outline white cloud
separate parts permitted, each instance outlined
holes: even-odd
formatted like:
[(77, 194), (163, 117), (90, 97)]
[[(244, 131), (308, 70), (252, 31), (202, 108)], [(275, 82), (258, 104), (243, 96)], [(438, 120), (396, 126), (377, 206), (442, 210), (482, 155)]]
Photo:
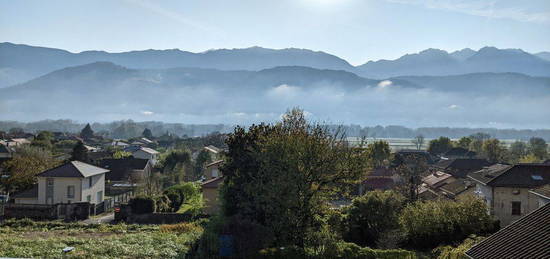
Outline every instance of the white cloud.
[(390, 86), (394, 83), (392, 81), (388, 80), (384, 80), (378, 83), (378, 87), (383, 88), (388, 87), (386, 86)]
[(461, 107), (455, 104), (453, 104), (447, 107), (450, 109), (457, 109)]
[(154, 114), (154, 112), (150, 111), (141, 111), (141, 114), (144, 115), (149, 116)]

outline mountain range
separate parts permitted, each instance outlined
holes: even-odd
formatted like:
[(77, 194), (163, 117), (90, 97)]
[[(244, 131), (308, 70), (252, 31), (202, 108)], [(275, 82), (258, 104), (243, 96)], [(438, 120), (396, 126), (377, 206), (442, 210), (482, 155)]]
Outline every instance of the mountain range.
[(393, 60), (372, 61), (355, 67), (342, 59), (326, 53), (300, 49), (275, 50), (256, 47), (246, 49), (214, 50), (201, 53), (194, 53), (177, 50), (151, 50), (116, 53), (93, 51), (74, 53), (63, 50), (5, 43), (0, 43), (0, 120), (38, 120), (46, 118), (65, 118), (101, 121), (125, 119), (172, 121), (194, 123), (245, 123), (276, 120), (282, 111), (290, 107), (300, 106), (318, 119), (337, 119), (341, 123), (384, 124), (398, 124), (412, 126), (503, 127), (548, 127), (548, 121), (542, 120), (550, 107), (550, 63), (545, 52), (532, 54), (516, 49), (499, 49), (488, 47), (477, 50), (465, 49), (449, 53), (441, 50), (430, 49)]
[(188, 67), (227, 70), (239, 70), (256, 71), (281, 66), (299, 66), (323, 69), (348, 71), (367, 78), (382, 79), (390, 77), (415, 75), (440, 76), (491, 72), (495, 73), (510, 72), (520, 73), (533, 76), (550, 76), (550, 52), (531, 54), (518, 49), (499, 49), (492, 47), (484, 47), (477, 51), (466, 49), (449, 53), (445, 51), (436, 49), (428, 49), (415, 54), (408, 54), (395, 60), (387, 60), (371, 61), (355, 67), (343, 59), (324, 52), (292, 48), (278, 50), (256, 47), (241, 49), (222, 49), (196, 53), (176, 49), (168, 50), (148, 50), (117, 53), (110, 53), (102, 51), (86, 51), (78, 53), (73, 53), (59, 49), (38, 47), (9, 43), (0, 43), (0, 88), (25, 82), (29, 80), (66, 67), (83, 65), (101, 61), (111, 62), (126, 67), (136, 69), (163, 69), (181, 67)]

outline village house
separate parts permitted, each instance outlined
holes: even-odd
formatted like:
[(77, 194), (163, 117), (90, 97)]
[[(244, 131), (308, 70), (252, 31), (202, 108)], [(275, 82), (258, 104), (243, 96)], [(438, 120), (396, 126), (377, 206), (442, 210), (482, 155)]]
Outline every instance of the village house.
[(124, 141), (115, 139), (111, 142), (111, 146), (116, 147), (125, 148), (129, 146), (129, 144)]
[(159, 152), (151, 148), (139, 146), (130, 146), (126, 148), (125, 147), (124, 151), (132, 153), (132, 155), (134, 158), (151, 160), (152, 165), (155, 165), (158, 160)]
[(426, 163), (430, 165), (435, 163), (436, 162), (436, 158), (435, 158), (428, 152), (424, 150), (403, 149), (396, 152), (395, 153), (394, 158), (395, 156), (394, 163), (399, 164), (400, 162), (405, 160), (405, 158), (410, 157), (416, 157), (424, 159)]
[(7, 146), (12, 148), (16, 148), (23, 145), (30, 145), (31, 143), (31, 141), (29, 139), (25, 138), (13, 138), (9, 140), (8, 139), (7, 144), (6, 142)]
[(449, 150), (442, 155), (442, 158), (447, 159), (466, 158), (472, 158), (476, 157), (477, 153), (461, 147), (454, 147)]
[(147, 159), (142, 159), (131, 157), (119, 159), (103, 159), (98, 162), (99, 166), (106, 169), (110, 170), (105, 176), (107, 183), (138, 183), (143, 181), (151, 175), (153, 168), (151, 161)]
[(222, 159), (222, 156), (223, 150), (212, 145), (211, 145), (204, 147), (204, 150), (208, 152), (212, 160), (217, 160)]
[(218, 160), (208, 164), (205, 166), (204, 177), (205, 180), (209, 180), (221, 176), (221, 171), (220, 173), (219, 167), (223, 164), (223, 160)]
[(470, 174), (469, 178), (476, 182), (476, 195), (485, 200), (490, 210), (490, 213), (500, 220), (502, 226), (506, 226), (538, 208), (539, 206), (539, 197), (531, 192), (530, 190), (550, 183), (550, 165), (544, 164), (519, 164), (513, 165), (497, 164)]
[(220, 205), (219, 204), (219, 189), (223, 181), (223, 176), (219, 176), (221, 177), (214, 178), (206, 181), (201, 184), (201, 186), (204, 202), (204, 207), (203, 211), (209, 215), (216, 214), (219, 210)]
[(455, 158), (451, 159), (443, 159), (439, 161), (433, 165), (433, 169), (449, 174), (456, 178), (467, 178), (468, 174), (482, 169), (487, 166), (492, 164), (485, 159), (465, 158)]
[(218, 199), (219, 188), (223, 182), (223, 176), (219, 168), (223, 164), (223, 160), (218, 160), (206, 165), (206, 169), (203, 176), (204, 180), (201, 184), (204, 202), (204, 210), (206, 214), (215, 214), (219, 209), (219, 197)]
[(419, 198), (425, 200), (429, 200), (438, 198), (441, 196), (441, 192), (440, 187), (444, 186), (457, 180), (452, 175), (437, 171), (426, 176), (422, 178), (422, 184), (419, 186), (418, 191)]
[(550, 232), (550, 203), (536, 210), (521, 218), (505, 228), (498, 231), (474, 246), (464, 253), (471, 259), (501, 259), (508, 258), (543, 259), (550, 258), (549, 236)]
[(109, 170), (98, 167), (78, 161), (72, 161), (59, 166), (45, 171), (37, 175), (37, 180), (38, 184), (34, 188), (13, 196), (15, 203), (40, 204), (54, 204), (63, 203), (86, 202), (97, 204), (103, 202), (105, 191), (105, 175)]

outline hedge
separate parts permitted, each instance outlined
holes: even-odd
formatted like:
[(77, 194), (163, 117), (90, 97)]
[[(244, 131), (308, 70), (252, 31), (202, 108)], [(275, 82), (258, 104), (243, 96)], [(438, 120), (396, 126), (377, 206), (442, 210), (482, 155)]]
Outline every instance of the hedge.
[(296, 247), (274, 248), (264, 249), (260, 251), (260, 256), (265, 259), (278, 258), (292, 259), (297, 258), (327, 258), (358, 259), (391, 259), (396, 258), (413, 259), (417, 258), (415, 252), (398, 249), (384, 250), (372, 249), (368, 247), (361, 247), (353, 243), (339, 242), (332, 247), (326, 248), (324, 253), (318, 254), (312, 254), (306, 249)]

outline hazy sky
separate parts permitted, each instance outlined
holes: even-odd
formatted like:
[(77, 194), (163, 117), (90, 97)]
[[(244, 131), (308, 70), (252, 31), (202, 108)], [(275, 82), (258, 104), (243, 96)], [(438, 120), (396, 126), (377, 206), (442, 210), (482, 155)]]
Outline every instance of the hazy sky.
[(485, 0), (481, 1), (465, 0), (297, 0), (127, 0), (64, 1), (52, 0), (0, 0), (0, 41), (61, 48), (76, 52), (84, 50), (103, 50), (115, 52), (146, 49), (170, 49), (177, 48), (196, 52), (217, 48), (240, 48), (254, 46), (277, 48), (293, 47), (320, 50), (337, 55), (356, 65), (371, 60), (396, 58), (406, 53), (413, 53), (430, 47), (452, 50), (468, 47), (476, 49), (487, 45), (502, 48), (521, 48), (529, 52), (550, 51), (550, 0)]

